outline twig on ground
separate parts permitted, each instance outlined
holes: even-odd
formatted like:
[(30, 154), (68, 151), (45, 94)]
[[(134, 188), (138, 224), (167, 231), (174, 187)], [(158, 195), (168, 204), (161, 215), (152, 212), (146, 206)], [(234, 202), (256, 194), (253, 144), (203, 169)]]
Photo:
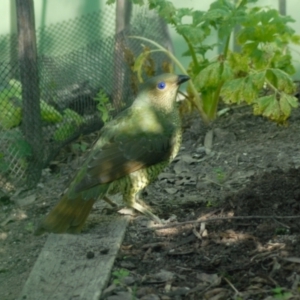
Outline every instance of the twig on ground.
[(286, 225), (283, 223), (275, 219), (273, 219), (275, 222), (279, 224), (285, 228), (290, 229), (290, 226)]
[(144, 229), (147, 230), (160, 230), (175, 227), (187, 225), (191, 224), (195, 224), (203, 222), (207, 222), (226, 221), (235, 220), (256, 219), (299, 219), (300, 215), (296, 215), (298, 216), (235, 216), (210, 218), (210, 219), (205, 218), (201, 218), (197, 220), (181, 222), (171, 223), (173, 224), (167, 224), (163, 226), (154, 226)]
[(226, 277), (222, 276), (222, 277), (234, 291), (236, 295), (240, 295), (240, 293), (235, 287)]

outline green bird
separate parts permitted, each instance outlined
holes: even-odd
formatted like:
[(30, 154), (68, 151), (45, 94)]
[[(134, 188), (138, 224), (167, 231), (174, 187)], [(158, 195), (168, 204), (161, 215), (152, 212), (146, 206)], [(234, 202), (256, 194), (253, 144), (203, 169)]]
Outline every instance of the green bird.
[(176, 97), (179, 86), (190, 78), (185, 75), (163, 74), (152, 78), (142, 85), (136, 98), (131, 106), (122, 112), (113, 120), (109, 122), (101, 129), (100, 137), (91, 150), (85, 162), (75, 176), (69, 187), (58, 203), (50, 212), (37, 228), (35, 234), (39, 235), (45, 232), (64, 233), (79, 233), (83, 226), (96, 200), (101, 199), (113, 204), (108, 197), (121, 192), (125, 205), (136, 210), (159, 222), (159, 218), (138, 202), (138, 193), (151, 182), (156, 179), (159, 174), (174, 158), (177, 154), (181, 144), (182, 136), (181, 121), (176, 102)]

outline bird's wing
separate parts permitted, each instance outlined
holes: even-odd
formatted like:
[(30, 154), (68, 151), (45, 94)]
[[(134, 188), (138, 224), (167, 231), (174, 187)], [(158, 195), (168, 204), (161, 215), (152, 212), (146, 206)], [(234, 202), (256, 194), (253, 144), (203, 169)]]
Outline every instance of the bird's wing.
[(175, 126), (171, 123), (165, 124), (164, 129), (158, 132), (146, 131), (138, 126), (123, 125), (121, 120), (115, 130), (114, 134), (103, 144), (100, 136), (100, 141), (101, 147), (97, 147), (97, 142), (89, 157), (86, 166), (84, 174), (75, 185), (75, 192), (81, 192), (89, 189), (95, 186), (111, 182), (137, 170), (168, 160), (174, 143), (173, 138), (175, 130)]

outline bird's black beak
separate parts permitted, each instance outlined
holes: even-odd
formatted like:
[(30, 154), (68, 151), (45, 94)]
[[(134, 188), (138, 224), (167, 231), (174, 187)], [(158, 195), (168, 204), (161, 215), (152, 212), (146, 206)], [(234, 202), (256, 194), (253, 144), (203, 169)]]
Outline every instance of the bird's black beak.
[(185, 75), (178, 75), (178, 79), (177, 84), (179, 85), (189, 80), (191, 78), (189, 76)]

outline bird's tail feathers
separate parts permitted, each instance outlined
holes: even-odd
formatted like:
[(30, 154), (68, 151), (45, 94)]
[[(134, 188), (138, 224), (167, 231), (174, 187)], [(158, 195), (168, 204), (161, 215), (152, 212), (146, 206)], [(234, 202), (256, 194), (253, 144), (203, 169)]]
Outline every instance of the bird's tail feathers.
[(35, 232), (35, 235), (40, 235), (46, 232), (61, 233), (79, 233), (81, 230), (89, 214), (96, 199), (92, 199), (86, 200), (82, 198), (81, 194), (78, 194), (74, 199), (70, 199), (66, 193), (57, 204), (50, 212), (43, 221), (39, 225)]

